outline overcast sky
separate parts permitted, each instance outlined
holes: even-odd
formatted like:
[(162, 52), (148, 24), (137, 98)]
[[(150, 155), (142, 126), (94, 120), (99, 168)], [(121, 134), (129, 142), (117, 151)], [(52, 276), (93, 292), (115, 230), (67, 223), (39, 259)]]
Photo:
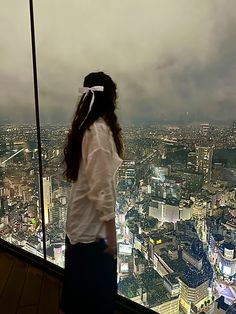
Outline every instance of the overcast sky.
[[(35, 14), (41, 117), (43, 122), (69, 122), (73, 113), (78, 95), (77, 90), (82, 83), (84, 75), (92, 71), (102, 70), (111, 75), (118, 85), (119, 97), (119, 115), (123, 123), (127, 124), (135, 122), (162, 120), (198, 121), (221, 120), (230, 121), (236, 118), (236, 0), (230, 0), (35, 0)], [(15, 121), (33, 121), (33, 95), (28, 0), (0, 0), (0, 96), (1, 120), (7, 119)]]

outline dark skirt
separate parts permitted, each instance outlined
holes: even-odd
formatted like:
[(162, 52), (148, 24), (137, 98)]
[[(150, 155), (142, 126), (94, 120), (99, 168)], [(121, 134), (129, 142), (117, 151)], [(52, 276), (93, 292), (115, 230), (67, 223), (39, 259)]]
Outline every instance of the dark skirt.
[(115, 309), (115, 304), (117, 292), (117, 269), (116, 260), (110, 255), (104, 252), (106, 245), (104, 240), (102, 239), (97, 242), (87, 243), (78, 243), (72, 246), (66, 237), (65, 264), (64, 279), (61, 300), (61, 310), (68, 314), (80, 314), (87, 313), (112, 314)]

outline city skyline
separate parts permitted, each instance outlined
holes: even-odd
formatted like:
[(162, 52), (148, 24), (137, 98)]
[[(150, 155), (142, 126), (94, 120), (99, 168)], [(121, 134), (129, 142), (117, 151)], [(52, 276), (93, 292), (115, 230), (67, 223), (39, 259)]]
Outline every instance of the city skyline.
[[(125, 125), (147, 121), (186, 121), (193, 122), (216, 121), (232, 121), (236, 115), (235, 73), (236, 49), (234, 42), (235, 35), (236, 5), (235, 1), (193, 1), (181, 0), (177, 2), (169, 1), (150, 1), (148, 6), (140, 1), (128, 0), (125, 6), (120, 2), (103, 0), (98, 3), (91, 1), (71, 1), (70, 5), (53, 0), (49, 3), (44, 0), (35, 4), (36, 43), (37, 47), (41, 119), (43, 123), (70, 122), (78, 95), (77, 91), (82, 82), (84, 75), (91, 71), (103, 70), (109, 73), (118, 84), (119, 97), (118, 102), (118, 116)], [(28, 5), (28, 1), (22, 2), (13, 1), (9, 2), (1, 0), (2, 5), (0, 34), (2, 39), (0, 45), (0, 54), (2, 62), (0, 66), (1, 100), (1, 121), (10, 121), (27, 122), (34, 121), (34, 109)]]
[[(236, 152), (235, 123), (229, 129), (222, 126), (213, 128), (207, 123), (195, 127), (153, 126), (124, 128), (125, 153), (124, 160), (117, 173), (117, 187), (116, 218), (118, 293), (127, 298), (160, 314), (186, 314), (193, 313), (200, 314), (202, 310), (208, 314), (216, 312), (219, 303), (221, 308), (225, 309), (235, 301), (236, 295)], [(0, 125), (0, 238), (42, 258), (46, 253), (46, 260), (64, 268), (65, 236), (64, 224), (69, 203), (70, 185), (63, 176), (63, 143), (67, 130), (66, 126), (49, 124), (41, 127), (43, 173), (42, 177), (43, 203), (40, 207), (39, 191), (40, 187), (36, 138), (36, 128), (24, 125)], [(45, 234), (45, 251), (43, 245), (42, 211), (44, 212)]]

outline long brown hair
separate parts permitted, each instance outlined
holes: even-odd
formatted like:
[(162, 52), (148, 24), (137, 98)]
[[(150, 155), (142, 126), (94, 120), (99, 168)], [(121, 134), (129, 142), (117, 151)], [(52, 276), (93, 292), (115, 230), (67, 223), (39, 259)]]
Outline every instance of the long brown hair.
[(64, 160), (66, 167), (64, 174), (67, 179), (68, 180), (73, 182), (77, 180), (79, 171), (80, 162), (82, 154), (82, 142), (84, 133), (98, 118), (103, 117), (105, 121), (110, 128), (112, 132), (118, 155), (122, 158), (123, 150), (123, 146), (121, 134), (121, 129), (115, 112), (117, 95), (116, 90), (116, 85), (110, 77), (103, 72), (95, 72), (87, 75), (84, 80), (84, 87), (103, 86), (105, 91), (101, 92), (95, 92), (95, 99), (91, 110), (86, 119), (85, 118), (87, 114), (92, 95), (91, 90), (86, 97), (82, 96), (79, 102), (73, 119), (71, 128), (69, 131), (66, 145), (64, 149)]

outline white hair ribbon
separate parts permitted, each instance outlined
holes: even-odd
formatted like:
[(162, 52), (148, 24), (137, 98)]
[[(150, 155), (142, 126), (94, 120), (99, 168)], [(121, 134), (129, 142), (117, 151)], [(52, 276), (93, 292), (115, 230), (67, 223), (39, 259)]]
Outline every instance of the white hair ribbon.
[[(88, 111), (84, 119), (81, 123), (79, 127), (79, 130), (87, 118), (91, 110), (95, 99), (95, 95), (94, 92), (96, 91), (103, 92), (104, 90), (104, 86), (94, 86), (92, 87), (83, 87), (79, 88), (79, 92), (83, 94), (84, 94), (83, 98), (83, 102), (84, 100), (90, 91), (92, 92), (92, 96), (88, 110)], [(83, 104), (82, 102), (81, 107)]]

